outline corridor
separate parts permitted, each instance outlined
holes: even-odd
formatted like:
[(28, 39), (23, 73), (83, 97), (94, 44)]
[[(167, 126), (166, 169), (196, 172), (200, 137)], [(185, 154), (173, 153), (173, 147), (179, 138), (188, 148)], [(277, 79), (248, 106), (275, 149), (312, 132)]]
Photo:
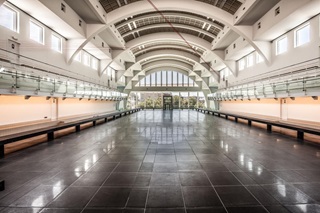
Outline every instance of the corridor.
[(45, 143), (11, 154), (0, 160), (0, 179), (6, 180), (6, 190), (0, 193), (0, 212), (44, 212), (49, 213), (58, 212), (79, 213), (99, 212), (166, 213), (187, 213), (226, 212), (233, 213), (250, 212), (254, 213), (267, 212), (274, 213), (295, 212), (320, 212), (320, 149), (316, 147), (297, 143), (296, 139), (274, 133), (270, 134), (265, 130), (189, 110), (164, 111), (160, 110), (145, 110), (104, 124)]

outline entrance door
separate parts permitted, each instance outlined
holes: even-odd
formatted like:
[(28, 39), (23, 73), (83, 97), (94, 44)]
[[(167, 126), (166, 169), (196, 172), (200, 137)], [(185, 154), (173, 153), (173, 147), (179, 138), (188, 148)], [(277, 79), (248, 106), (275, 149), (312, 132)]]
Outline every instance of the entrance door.
[(283, 120), (287, 120), (288, 118), (288, 109), (287, 100), (285, 99), (281, 99), (281, 104), (280, 102), (281, 109), (280, 114), (281, 112), (281, 119)]
[(173, 109), (172, 96), (163, 96), (163, 109), (166, 110), (171, 110)]

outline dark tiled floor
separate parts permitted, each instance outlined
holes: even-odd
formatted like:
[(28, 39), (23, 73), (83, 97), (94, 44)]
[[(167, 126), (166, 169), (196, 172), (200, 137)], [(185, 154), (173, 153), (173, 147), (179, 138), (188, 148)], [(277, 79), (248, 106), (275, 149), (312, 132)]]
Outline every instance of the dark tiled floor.
[(252, 127), (193, 111), (144, 111), (74, 134), (11, 154), (0, 160), (0, 179), (6, 179), (6, 190), (0, 193), (0, 212), (47, 213), (98, 213), (103, 212), (120, 213), (178, 213), (235, 212), (306, 213), (320, 213), (320, 150), (315, 147), (297, 143), (295, 139), (274, 133), (269, 135), (265, 130)]

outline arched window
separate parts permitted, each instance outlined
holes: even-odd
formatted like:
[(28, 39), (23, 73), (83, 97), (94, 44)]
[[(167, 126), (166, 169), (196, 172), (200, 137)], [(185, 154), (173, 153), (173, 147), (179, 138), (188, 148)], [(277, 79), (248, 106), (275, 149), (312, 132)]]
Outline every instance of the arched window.
[(139, 83), (135, 86), (142, 87), (198, 87), (198, 85), (188, 76), (178, 72), (174, 71), (160, 71), (147, 75), (146, 77), (139, 81)]

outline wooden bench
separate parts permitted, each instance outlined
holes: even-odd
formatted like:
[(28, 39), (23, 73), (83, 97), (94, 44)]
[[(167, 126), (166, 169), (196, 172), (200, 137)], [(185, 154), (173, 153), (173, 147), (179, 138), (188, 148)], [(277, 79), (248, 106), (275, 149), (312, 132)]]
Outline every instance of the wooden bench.
[(300, 140), (304, 140), (304, 133), (307, 133), (320, 136), (320, 128), (317, 128), (300, 124), (288, 123), (280, 122), (279, 120), (275, 119), (260, 118), (255, 116), (242, 115), (234, 113), (217, 111), (205, 109), (196, 108), (195, 110), (199, 112), (210, 114), (220, 117), (223, 116), (227, 119), (230, 117), (234, 118), (235, 122), (238, 122), (238, 118), (239, 119), (247, 120), (249, 126), (251, 126), (253, 121), (254, 122), (260, 123), (268, 125), (267, 126), (267, 130), (268, 132), (272, 132), (272, 126), (289, 129), (292, 130), (297, 131), (297, 138)]
[(21, 132), (0, 137), (0, 158), (4, 158), (4, 145), (26, 139), (46, 134), (47, 136), (47, 140), (50, 141), (54, 140), (54, 133), (57, 131), (73, 127), (75, 127), (76, 132), (80, 132), (80, 125), (92, 122), (93, 126), (96, 126), (98, 120), (103, 120), (104, 118), (104, 122), (108, 122), (110, 120), (114, 120), (121, 117), (142, 110), (139, 108), (135, 109), (128, 110), (115, 112), (110, 113), (102, 114), (101, 115), (83, 119), (78, 120), (66, 123), (60, 123), (56, 124), (58, 125), (41, 128), (36, 129), (28, 131)]

